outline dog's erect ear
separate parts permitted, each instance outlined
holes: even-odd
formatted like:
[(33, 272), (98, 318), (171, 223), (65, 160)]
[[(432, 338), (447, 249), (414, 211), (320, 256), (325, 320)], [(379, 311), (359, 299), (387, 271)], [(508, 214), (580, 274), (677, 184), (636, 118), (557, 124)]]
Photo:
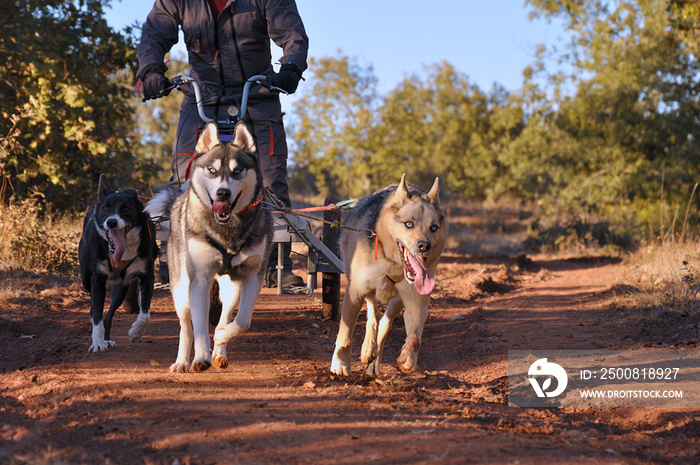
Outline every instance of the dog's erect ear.
[(408, 197), (408, 192), (405, 179), (407, 175), (404, 173), (401, 178), (396, 191), (394, 195), (394, 199), (397, 204), (403, 203)]
[(208, 152), (210, 150), (220, 143), (217, 126), (214, 122), (210, 121), (205, 126), (197, 141), (195, 152), (199, 154)]
[(256, 148), (254, 139), (252, 135), (244, 122), (238, 122), (235, 127), (234, 133), (233, 144), (239, 147), (246, 152), (252, 154), (256, 154)]
[(123, 192), (129, 196), (134, 202), (137, 207), (138, 210), (141, 211), (143, 210), (143, 203), (138, 193), (135, 189), (131, 188), (126, 188)]
[(437, 206), (441, 205), (440, 204), (439, 195), (439, 179), (440, 178), (436, 177), (433, 185), (427, 195), (428, 198), (431, 203)]
[(100, 201), (115, 191), (109, 182), (104, 174), (101, 174), (99, 178), (98, 185), (98, 198)]

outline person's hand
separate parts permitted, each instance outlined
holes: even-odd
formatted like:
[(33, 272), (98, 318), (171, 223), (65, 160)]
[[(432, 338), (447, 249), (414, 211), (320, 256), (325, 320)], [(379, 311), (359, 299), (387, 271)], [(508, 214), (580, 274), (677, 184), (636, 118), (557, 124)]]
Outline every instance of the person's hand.
[(295, 64), (289, 63), (281, 64), (280, 71), (272, 76), (271, 81), (273, 86), (281, 88), (289, 94), (295, 93), (302, 74), (300, 69)]
[(152, 70), (147, 72), (143, 79), (143, 92), (144, 100), (155, 99), (169, 95), (172, 84), (170, 80), (164, 76), (163, 72), (158, 70)]

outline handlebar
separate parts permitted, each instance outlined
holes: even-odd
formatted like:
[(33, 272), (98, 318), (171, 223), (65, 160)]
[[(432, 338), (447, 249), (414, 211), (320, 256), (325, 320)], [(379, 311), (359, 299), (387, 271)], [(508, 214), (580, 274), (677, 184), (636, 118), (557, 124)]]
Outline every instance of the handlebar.
[(196, 81), (187, 76), (181, 76), (177, 76), (171, 81), (173, 85), (168, 89), (178, 88), (184, 84), (190, 84), (194, 90), (196, 103), (197, 103), (197, 108), (200, 118), (205, 122), (213, 121), (211, 118), (207, 117), (204, 111), (200, 87)]
[[(239, 120), (243, 120), (246, 114), (249, 91), (253, 84), (257, 84), (262, 86), (273, 92), (287, 94), (288, 92), (278, 87), (272, 85), (270, 77), (265, 75), (254, 75), (247, 80), (244, 85), (242, 94)], [(175, 77), (171, 80), (172, 84), (165, 91), (177, 88), (188, 83), (193, 88), (195, 95), (195, 99), (199, 116), (201, 120), (205, 122), (214, 121), (205, 114), (202, 99), (200, 87), (196, 80), (188, 76), (180, 75)], [(146, 102), (146, 99), (141, 100)]]

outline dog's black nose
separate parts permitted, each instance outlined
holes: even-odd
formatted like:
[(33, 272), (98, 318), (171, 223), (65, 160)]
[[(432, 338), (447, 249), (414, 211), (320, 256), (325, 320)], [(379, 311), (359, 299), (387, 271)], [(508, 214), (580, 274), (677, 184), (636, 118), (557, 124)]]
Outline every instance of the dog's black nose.
[(217, 201), (219, 201), (224, 202), (229, 200), (231, 196), (231, 192), (229, 189), (223, 188), (219, 188), (216, 193)]
[(425, 253), (430, 252), (430, 251), (432, 247), (429, 241), (419, 241), (417, 245), (418, 249), (421, 253)]
[(118, 226), (118, 222), (116, 219), (112, 218), (111, 218), (106, 221), (106, 224), (109, 229), (113, 229), (117, 227)]

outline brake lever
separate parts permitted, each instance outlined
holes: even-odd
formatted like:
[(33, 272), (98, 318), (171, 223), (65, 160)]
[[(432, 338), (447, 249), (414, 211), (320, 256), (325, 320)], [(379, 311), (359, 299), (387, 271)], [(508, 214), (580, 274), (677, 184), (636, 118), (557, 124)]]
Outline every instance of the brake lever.
[(274, 92), (280, 93), (285, 95), (289, 95), (289, 92), (279, 87), (273, 86), (271, 85), (268, 89)]
[(271, 76), (265, 76), (265, 80), (261, 80), (259, 79), (255, 81), (254, 82), (264, 87), (272, 92), (280, 93), (283, 94), (288, 95), (289, 93), (285, 90), (279, 87), (273, 85), (272, 82)]

